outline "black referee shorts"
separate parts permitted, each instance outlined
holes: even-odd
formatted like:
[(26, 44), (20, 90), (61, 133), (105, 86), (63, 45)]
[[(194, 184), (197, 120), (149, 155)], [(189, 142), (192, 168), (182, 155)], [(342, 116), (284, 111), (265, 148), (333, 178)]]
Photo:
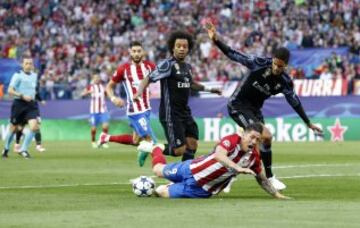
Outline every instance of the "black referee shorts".
[(229, 107), (228, 108), (228, 112), (230, 117), (241, 127), (245, 129), (249, 124), (259, 122), (263, 124), (264, 124), (264, 119), (262, 114), (260, 110), (257, 111), (249, 109), (245, 109), (245, 108), (240, 110), (238, 109), (233, 109)]
[(33, 119), (37, 119), (38, 116), (40, 116), (39, 108), (38, 107), (37, 102), (33, 101), (29, 102), (23, 101), (24, 100), (15, 99), (12, 105), (11, 109), (11, 113), (10, 122), (14, 125), (22, 125), (26, 124), (29, 120)]
[(190, 116), (189, 118), (178, 120), (173, 120), (169, 121), (161, 120), (160, 121), (162, 125), (170, 148), (177, 148), (182, 146), (186, 144), (186, 138), (188, 137), (195, 138), (197, 141), (199, 137), (199, 132), (198, 127), (194, 119)]

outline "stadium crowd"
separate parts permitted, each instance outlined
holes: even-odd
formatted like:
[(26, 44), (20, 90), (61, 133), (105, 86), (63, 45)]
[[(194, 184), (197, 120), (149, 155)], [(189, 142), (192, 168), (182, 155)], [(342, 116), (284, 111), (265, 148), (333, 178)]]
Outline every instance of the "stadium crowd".
[(185, 29), (194, 35), (197, 44), (190, 60), (193, 64), (196, 81), (218, 81), (239, 80), (246, 75), (246, 68), (230, 63), (208, 39), (201, 24), (202, 18), (209, 17), (216, 24), (226, 43), (236, 49), (255, 55), (270, 55), (276, 47), (285, 46), (292, 50), (296, 49), (318, 47), (324, 48), (349, 47), (347, 56), (338, 56), (334, 54), (330, 57), (310, 75), (305, 75), (303, 70), (290, 67), (289, 72), (294, 78), (345, 78), (349, 80), (360, 79), (360, 0), (326, 0), (312, 1), (298, 0), (294, 1), (282, 0), (226, 0), (222, 1), (188, 0), (177, 1), (149, 0), (123, 0), (124, 4), (120, 4), (118, 0), (101, 1), (97, 0), (6, 0), (0, 2), (0, 58), (17, 58), (29, 50), (39, 61), (41, 79), (40, 83), (42, 95), (47, 99), (53, 99), (57, 97), (77, 98), (90, 81), (93, 72), (99, 72), (103, 81), (107, 81), (118, 65), (129, 58), (127, 51), (130, 42), (134, 40), (142, 40), (149, 59), (155, 62), (167, 56), (167, 48), (166, 43), (167, 35), (171, 30)]

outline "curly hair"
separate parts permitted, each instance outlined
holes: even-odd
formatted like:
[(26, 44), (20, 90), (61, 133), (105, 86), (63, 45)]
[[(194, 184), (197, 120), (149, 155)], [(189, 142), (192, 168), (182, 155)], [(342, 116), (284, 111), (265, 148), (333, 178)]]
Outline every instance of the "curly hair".
[(168, 39), (167, 43), (170, 54), (173, 55), (173, 51), (175, 43), (177, 39), (186, 39), (188, 42), (189, 47), (189, 51), (190, 53), (192, 49), (194, 44), (192, 36), (188, 33), (184, 31), (176, 31), (172, 33), (171, 33)]

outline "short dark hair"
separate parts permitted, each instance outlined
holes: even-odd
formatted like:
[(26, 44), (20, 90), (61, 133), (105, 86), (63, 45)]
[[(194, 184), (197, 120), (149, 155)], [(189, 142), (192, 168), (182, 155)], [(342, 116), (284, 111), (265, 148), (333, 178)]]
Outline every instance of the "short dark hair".
[(182, 31), (176, 31), (172, 33), (171, 33), (169, 37), (167, 42), (168, 48), (170, 53), (173, 54), (173, 51), (175, 43), (177, 39), (186, 39), (188, 41), (189, 47), (189, 53), (192, 49), (194, 44), (192, 36), (188, 32)]
[(24, 59), (33, 59), (31, 55), (29, 53), (25, 53), (27, 54), (23, 54), (21, 57), (22, 62)]
[(130, 48), (135, 47), (133, 46), (138, 46), (142, 47), (142, 43), (139, 41), (132, 41), (130, 44)]
[(277, 48), (274, 52), (273, 55), (274, 57), (283, 61), (284, 61), (287, 65), (290, 57), (290, 52), (287, 48), (283, 47), (279, 47), (281, 48)]
[(245, 131), (251, 131), (253, 130), (260, 133), (261, 135), (263, 131), (263, 125), (259, 122), (254, 122), (256, 123), (252, 123), (248, 125), (245, 129)]

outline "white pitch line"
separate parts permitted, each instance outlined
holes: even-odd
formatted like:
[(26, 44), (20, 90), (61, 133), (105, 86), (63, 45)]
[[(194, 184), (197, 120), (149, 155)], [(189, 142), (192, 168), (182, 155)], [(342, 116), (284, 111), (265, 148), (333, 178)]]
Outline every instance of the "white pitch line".
[(273, 166), (274, 169), (280, 169), (297, 168), (302, 168), (319, 167), (344, 167), (355, 166), (359, 166), (360, 164), (360, 163), (356, 163), (334, 164), (329, 164), (324, 163), (320, 164), (305, 164), (301, 165), (299, 164), (289, 165), (285, 165)]
[[(49, 185), (38, 185), (30, 186), (32, 185), (26, 186), (0, 186), (0, 190), (5, 189), (3, 190), (10, 189), (33, 189), (54, 188), (72, 187), (93, 186), (101, 186), (122, 185), (130, 185), (130, 182), (115, 182), (111, 183), (94, 183), (74, 184), (69, 184)], [(294, 179), (309, 178), (336, 177), (360, 177), (360, 173), (357, 173), (353, 174), (319, 174), (305, 175), (301, 175), (289, 176), (279, 177), (279, 179)]]
[(279, 177), (279, 179), (294, 179), (309, 178), (313, 178), (330, 177), (360, 177), (360, 173), (356, 173), (354, 174), (317, 174), (305, 175), (301, 175), (289, 176)]
[(114, 182), (112, 183), (93, 183), (75, 184), (68, 184), (50, 185), (37, 185), (19, 186), (0, 186), (0, 189), (31, 189), (52, 188), (72, 187), (91, 186), (99, 186), (118, 185), (130, 185), (130, 182)]

